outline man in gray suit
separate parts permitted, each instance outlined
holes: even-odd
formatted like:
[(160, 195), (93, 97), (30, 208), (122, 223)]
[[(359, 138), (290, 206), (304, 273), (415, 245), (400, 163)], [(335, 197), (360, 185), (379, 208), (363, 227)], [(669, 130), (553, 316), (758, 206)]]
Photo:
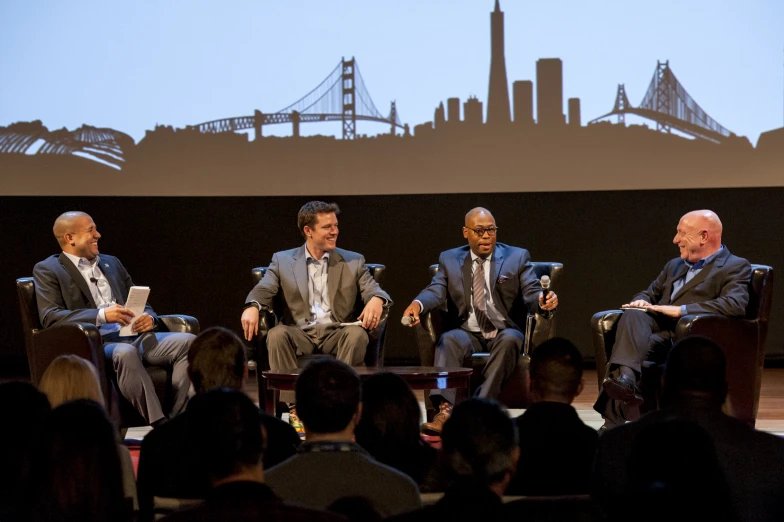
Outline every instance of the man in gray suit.
[(673, 242), (679, 247), (680, 257), (670, 260), (648, 289), (634, 296), (631, 302), (621, 307), (626, 310), (619, 320), (615, 341), (600, 395), (593, 408), (605, 417), (605, 429), (637, 418), (643, 399), (637, 386), (643, 362), (647, 360), (663, 363), (672, 345), (672, 336), (679, 317), (689, 314), (706, 313), (720, 314), (729, 317), (745, 315), (749, 298), (748, 287), (751, 276), (750, 263), (745, 259), (732, 255), (721, 242), (722, 224), (717, 215), (709, 210), (696, 210), (686, 214), (680, 219)]
[(154, 332), (159, 326), (157, 315), (147, 302), (144, 313), (132, 324), (133, 336), (120, 337), (120, 327), (130, 324), (134, 317), (134, 313), (123, 305), (133, 283), (130, 276), (120, 261), (115, 257), (99, 253), (98, 244), (101, 235), (91, 217), (84, 212), (72, 211), (63, 214), (56, 219), (53, 230), (62, 252), (36, 264), (33, 273), (39, 317), (44, 329), (59, 323), (85, 322), (96, 325), (101, 335), (106, 356), (116, 374), (118, 387), (121, 393), (150, 424), (154, 425), (166, 419), (151, 379), (143, 367), (143, 360), (155, 364), (168, 364), (173, 366), (172, 381), (174, 400), (170, 415), (176, 415), (183, 410), (187, 401), (190, 383), (187, 373), (187, 354), (190, 344), (195, 337), (191, 334)]
[[(477, 207), (467, 213), (462, 231), (469, 245), (442, 252), (439, 258), (439, 267), (429, 286), (419, 294), (403, 314), (411, 318), (410, 327), (418, 324), (420, 315), (446, 306), (452, 328), (442, 334), (437, 343), (434, 364), (439, 367), (461, 367), (465, 357), (474, 352), (491, 352), (483, 371), (484, 381), (477, 393), (479, 397), (495, 399), (516, 366), (524, 341), (524, 318), (526, 314), (554, 310), (558, 304), (557, 295), (551, 291), (545, 297), (534, 273), (527, 250), (496, 242), (497, 230), (495, 219), (487, 209)], [(444, 422), (449, 418), (455, 398), (455, 390), (445, 390), (439, 395), (430, 396), (438, 412), (432, 421), (423, 426), (425, 431), (440, 434)]]
[[(317, 353), (330, 354), (350, 365), (360, 365), (364, 360), (368, 339), (367, 331), (377, 328), (385, 304), (391, 306), (391, 299), (372, 277), (361, 254), (337, 248), (339, 206), (314, 200), (303, 205), (298, 214), (298, 228), (305, 239), (305, 244), (297, 248), (275, 253), (263, 278), (248, 294), (241, 320), (245, 338), (250, 341), (258, 332), (259, 310), (271, 308), (273, 297), (281, 293), (283, 304), (282, 322), (271, 329), (267, 338), (270, 369), (297, 368), (297, 356)], [(356, 316), (355, 305), (358, 294), (365, 305), (360, 314)], [(361, 321), (361, 325), (340, 326), (340, 323), (347, 323)]]

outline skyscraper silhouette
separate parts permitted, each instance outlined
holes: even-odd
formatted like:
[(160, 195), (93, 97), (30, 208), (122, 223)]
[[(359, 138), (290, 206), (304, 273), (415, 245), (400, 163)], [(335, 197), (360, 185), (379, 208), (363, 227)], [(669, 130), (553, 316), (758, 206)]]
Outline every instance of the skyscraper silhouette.
[(511, 122), (509, 97), (504, 48), (504, 14), (500, 9), (499, 0), (495, 0), (495, 10), (491, 14), (491, 62), (489, 84), (487, 119), (488, 124), (502, 124)]

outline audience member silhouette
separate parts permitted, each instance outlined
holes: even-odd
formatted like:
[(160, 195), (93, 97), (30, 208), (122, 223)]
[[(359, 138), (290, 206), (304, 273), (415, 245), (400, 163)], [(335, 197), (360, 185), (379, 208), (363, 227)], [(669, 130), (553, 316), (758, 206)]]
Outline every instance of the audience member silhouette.
[(361, 414), (361, 384), (358, 374), (345, 363), (329, 357), (312, 360), (301, 372), (296, 383), (296, 404), (306, 435), (306, 442), (301, 445), (299, 454), (271, 469), (266, 474), (267, 482), (280, 497), (287, 501), (322, 510), (341, 498), (349, 497), (363, 497), (369, 501), (377, 513), (384, 517), (416, 509), (421, 505), (418, 487), (410, 477), (388, 466), (377, 462), (359, 445), (352, 441), (355, 427)]
[(441, 491), (437, 483), (436, 462), (437, 450), (423, 441), (420, 431), (420, 422), (421, 410), (414, 394), (408, 385), (400, 376), (387, 372), (383, 372), (371, 376), (364, 381), (362, 388), (362, 414), (355, 430), (356, 442), (366, 450), (378, 461), (405, 473), (415, 481), (423, 492)]
[(530, 364), (530, 388), (533, 404), (516, 420), (520, 441), (520, 458), (517, 465), (517, 472), (507, 489), (506, 495), (569, 495), (589, 493), (591, 469), (598, 438), (596, 430), (584, 424), (571, 404), (575, 397), (583, 390), (585, 381), (582, 375), (582, 355), (570, 341), (560, 338), (553, 338), (543, 343), (532, 352)]
[(262, 462), (263, 432), (258, 409), (246, 395), (239, 391), (226, 388), (217, 388), (199, 394), (190, 401), (187, 411), (195, 442), (203, 451), (196, 457), (207, 471), (212, 487), (203, 504), (171, 514), (163, 519), (172, 522), (224, 521), (228, 522), (273, 521), (287, 522), (308, 521), (336, 521), (345, 520), (338, 515), (284, 504), (264, 483), (264, 474)]
[(502, 497), (514, 473), (519, 453), (516, 427), (505, 411), (493, 401), (476, 398), (456, 404), (450, 418), (445, 422), (442, 434), (442, 462), (449, 485), (443, 498), (433, 505), (393, 518), (394, 521), (414, 522), (418, 521), (437, 522), (509, 520), (510, 513), (503, 508)]
[[(662, 392), (662, 409), (647, 414), (637, 421), (609, 429), (600, 437), (594, 467), (592, 494), (602, 511), (612, 516), (623, 510), (627, 487), (630, 483), (629, 462), (634, 450), (634, 445), (644, 428), (675, 420), (692, 423), (701, 427), (711, 440), (729, 490), (729, 498), (734, 512), (741, 521), (763, 521), (784, 520), (784, 444), (784, 440), (771, 434), (760, 432), (721, 412), (727, 390), (726, 377), (726, 359), (720, 347), (710, 340), (700, 337), (691, 337), (682, 340), (674, 346), (668, 357)], [(648, 451), (666, 452), (654, 444)]]
[[(69, 354), (56, 357), (49, 365), (42, 376), (39, 386), (40, 390), (46, 394), (52, 408), (56, 408), (61, 404), (68, 401), (80, 399), (88, 399), (106, 407), (97, 370), (91, 362), (81, 357)], [(135, 477), (130, 453), (127, 447), (117, 437), (117, 448), (122, 470), (124, 496), (131, 501), (134, 510), (138, 510), (138, 503)]]
[(718, 522), (733, 522), (737, 519), (730, 501), (729, 490), (722, 471), (710, 436), (697, 424), (676, 420), (647, 425), (640, 430), (633, 444), (627, 465), (628, 475), (625, 498), (626, 509), (618, 510), (617, 520), (626, 520), (629, 512), (635, 512), (635, 520), (644, 522), (708, 520)]
[(64, 403), (51, 411), (41, 430), (40, 439), (32, 460), (31, 475), (28, 504), (31, 510), (30, 521), (35, 522), (114, 522), (131, 520), (131, 509), (124, 498), (121, 467), (116, 444), (116, 430), (102, 406), (94, 401), (81, 399)]
[(12, 521), (22, 519), (25, 505), (22, 501), (22, 494), (26, 488), (26, 479), (30, 471), (30, 464), (36, 436), (41, 433), (41, 427), (51, 407), (45, 395), (28, 382), (12, 381), (0, 384), (0, 409), (7, 420), (0, 431), (0, 494), (0, 521)]
[[(198, 457), (203, 450), (194, 440), (194, 429), (191, 425), (187, 407), (185, 412), (150, 432), (142, 441), (137, 480), (141, 521), (153, 520), (153, 496), (176, 498), (204, 498), (211, 486), (206, 468)], [(225, 328), (213, 327), (204, 331), (194, 340), (188, 353), (188, 373), (197, 396), (215, 387), (226, 387), (239, 391), (243, 390), (248, 374), (245, 347), (237, 335)], [(300, 440), (293, 428), (283, 421), (260, 411), (260, 419), (267, 435), (265, 439), (266, 445), (263, 465), (270, 467), (294, 455)]]

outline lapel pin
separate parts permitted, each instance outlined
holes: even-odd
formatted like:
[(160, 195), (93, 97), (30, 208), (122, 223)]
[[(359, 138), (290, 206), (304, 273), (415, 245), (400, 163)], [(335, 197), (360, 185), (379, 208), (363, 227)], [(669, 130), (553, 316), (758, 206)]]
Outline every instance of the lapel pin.
[(109, 268), (109, 264), (106, 264), (105, 262), (104, 267)]

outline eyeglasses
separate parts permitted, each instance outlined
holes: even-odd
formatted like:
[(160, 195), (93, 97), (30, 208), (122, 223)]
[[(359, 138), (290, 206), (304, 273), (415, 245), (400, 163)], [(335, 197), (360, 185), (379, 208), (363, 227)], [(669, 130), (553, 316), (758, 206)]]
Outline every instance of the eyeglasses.
[(495, 236), (498, 229), (497, 227), (485, 228), (476, 228), (464, 227), (473, 231), (477, 236), (481, 238), (486, 233), (491, 237)]

